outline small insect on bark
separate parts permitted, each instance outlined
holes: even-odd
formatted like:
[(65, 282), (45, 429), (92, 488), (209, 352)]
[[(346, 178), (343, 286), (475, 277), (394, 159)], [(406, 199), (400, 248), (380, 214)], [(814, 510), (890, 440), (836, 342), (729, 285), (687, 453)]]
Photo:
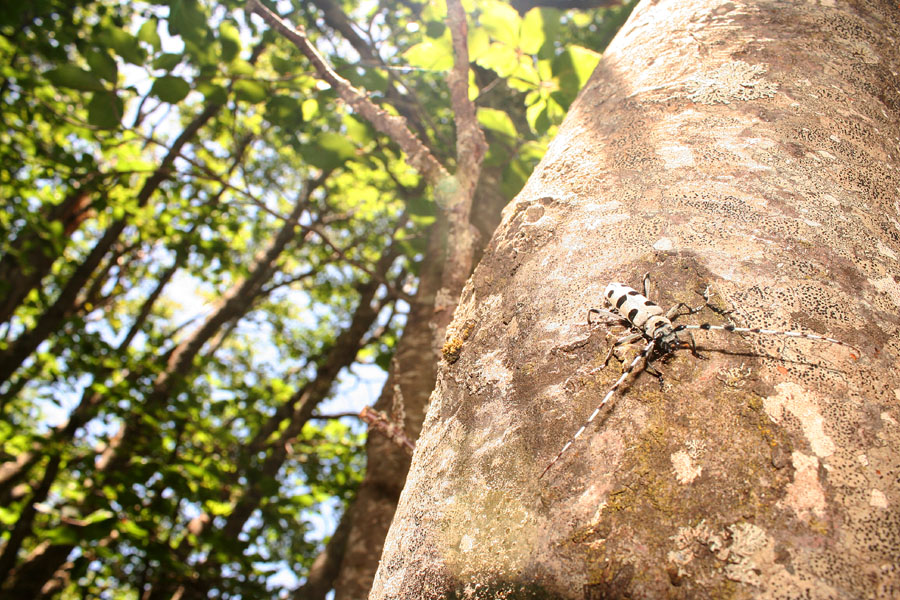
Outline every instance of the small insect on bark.
[(857, 358), (859, 351), (855, 347), (833, 338), (795, 331), (783, 331), (758, 328), (745, 328), (732, 325), (692, 324), (675, 325), (672, 321), (678, 317), (696, 313), (709, 305), (709, 286), (703, 294), (704, 301), (702, 305), (692, 308), (681, 302), (665, 311), (650, 299), (650, 278), (647, 272), (643, 277), (643, 294), (624, 284), (613, 282), (606, 287), (604, 297), (612, 311), (591, 308), (588, 312), (588, 324), (594, 324), (590, 318), (595, 314), (605, 318), (607, 323), (624, 323), (631, 327), (632, 332), (616, 341), (610, 349), (602, 366), (596, 369), (592, 373), (605, 367), (616, 347), (642, 340), (647, 342), (643, 349), (624, 370), (622, 374), (609, 390), (587, 420), (540, 474), (541, 479), (583, 433), (626, 380), (643, 364), (643, 370), (650, 370), (651, 361), (667, 356), (679, 349), (690, 349), (693, 354), (699, 357), (693, 337), (689, 332), (685, 340), (678, 334), (692, 330), (717, 330), (740, 333), (750, 333), (803, 338), (840, 345), (857, 352), (852, 358)]

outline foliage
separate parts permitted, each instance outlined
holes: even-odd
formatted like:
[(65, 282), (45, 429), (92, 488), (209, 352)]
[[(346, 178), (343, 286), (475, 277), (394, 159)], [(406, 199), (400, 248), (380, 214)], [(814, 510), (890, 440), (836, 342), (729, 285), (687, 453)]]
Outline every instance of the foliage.
[[(6, 209), (0, 213), (0, 462), (17, 468), (0, 480), (0, 590), (40, 589), (64, 597), (130, 597), (180, 591), (187, 597), (277, 597), (272, 575), (281, 569), (303, 577), (322, 544), (314, 525), (323, 509), (344, 510), (363, 474), (359, 424), (313, 419), (316, 404), (330, 398), (351, 364), (386, 367), (403, 322), (402, 292), (410, 292), (434, 211), (431, 198), (394, 145), (338, 103), (332, 90), (318, 82), (290, 44), (245, 15), (238, 1), (186, 0), (138, 2), (39, 0), (0, 7), (0, 117), (0, 189)], [(508, 199), (521, 187), (609, 40), (584, 34), (579, 15), (538, 8), (521, 17), (498, 0), (474, 0), (470, 6), (471, 93), (491, 142), (487, 163), (500, 170)], [(446, 164), (454, 134), (444, 78), (451, 54), (440, 2), (344, 2), (340, 8), (368, 32), (371, 58), (324, 29), (316, 3), (296, 2), (288, 18), (301, 24), (339, 72), (393, 110), (413, 118), (412, 125)], [(54, 564), (44, 553), (47, 542), (65, 550)], [(354, 350), (342, 350), (337, 341), (356, 334)], [(618, 27), (628, 11), (611, 11)], [(390, 247), (394, 261), (380, 261)]]

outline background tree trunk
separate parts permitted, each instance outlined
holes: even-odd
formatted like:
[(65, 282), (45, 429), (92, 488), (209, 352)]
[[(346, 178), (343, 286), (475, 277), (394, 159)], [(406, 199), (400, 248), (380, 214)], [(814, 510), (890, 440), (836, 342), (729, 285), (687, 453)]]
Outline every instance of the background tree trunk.
[[(574, 105), (552, 147), (506, 215), (465, 291), (447, 336), (461, 351), (446, 355), (370, 598), (543, 598), (894, 597), (900, 592), (900, 454), (900, 377), (895, 373), (900, 345), (900, 206), (897, 202), (900, 10), (886, 1), (827, 6), (774, 1), (717, 3), (709, 0), (664, 1), (639, 5)], [(862, 348), (858, 361), (845, 347), (802, 339), (703, 332), (695, 337), (707, 360), (682, 352), (655, 364), (663, 378), (638, 376), (541, 480), (541, 471), (585, 421), (622, 371), (615, 360), (600, 369), (609, 344), (623, 335), (623, 328), (586, 324), (587, 307), (601, 307), (603, 289), (612, 280), (636, 287), (647, 270), (655, 281), (652, 297), (664, 307), (698, 301), (697, 292), (711, 284), (714, 308), (735, 310), (725, 317), (709, 309), (681, 320), (822, 333)], [(626, 366), (636, 350), (623, 351)]]
[[(408, 453), (378, 431), (370, 429), (366, 447), (367, 457), (367, 472), (351, 508), (352, 526), (339, 573), (335, 580), (335, 600), (353, 600), (364, 597), (371, 588), (383, 547), (409, 467)], [(417, 292), (395, 354), (391, 373), (374, 408), (390, 414), (399, 388), (406, 418), (405, 429), (410, 439), (417, 440), (434, 385), (437, 363), (440, 358), (440, 344), (445, 332), (432, 327), (436, 299), (442, 284), (442, 266), (445, 260), (443, 249), (446, 237), (444, 219), (440, 218), (431, 231), (428, 249), (422, 264)], [(488, 168), (482, 171), (472, 208), (472, 222), (480, 234), (475, 249), (476, 257), (480, 257), (486, 242), (497, 225), (506, 198), (500, 193), (499, 176), (495, 169)]]

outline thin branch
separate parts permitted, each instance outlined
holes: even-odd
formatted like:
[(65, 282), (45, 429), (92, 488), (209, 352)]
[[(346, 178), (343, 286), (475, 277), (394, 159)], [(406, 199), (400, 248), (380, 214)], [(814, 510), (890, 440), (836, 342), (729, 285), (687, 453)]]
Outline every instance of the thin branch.
[(476, 109), (468, 96), (468, 79), (469, 67), (467, 45), (467, 29), (466, 14), (459, 0), (447, 0), (447, 24), (450, 30), (454, 54), (454, 65), (448, 76), (449, 85), (457, 135), (457, 170), (455, 176), (455, 185), (449, 190), (436, 188), (436, 200), (444, 210), (448, 226), (447, 256), (442, 277), (443, 302), (435, 305), (435, 334), (437, 342), (441, 342), (455, 310), (464, 285), (473, 269), (474, 251), (478, 236), (477, 230), (470, 222), (472, 202), (481, 171), (481, 164), (487, 148), (485, 137), (477, 122)]
[(469, 64), (467, 44), (467, 26), (466, 15), (460, 0), (447, 0), (447, 24), (450, 29), (454, 56), (454, 65), (447, 78), (457, 133), (457, 178), (463, 188), (470, 186), (473, 193), (480, 171), (480, 165), (488, 146), (483, 133), (477, 122), (476, 108), (468, 95), (468, 84)]
[(358, 416), (372, 428), (382, 433), (397, 445), (405, 449), (411, 456), (416, 445), (405, 433), (402, 422), (399, 423), (394, 421), (384, 413), (367, 406), (362, 409)]
[(262, 291), (261, 296), (265, 297), (270, 295), (275, 290), (283, 287), (292, 285), (316, 274), (320, 272), (321, 268), (313, 268), (280, 281), (264, 287)]
[(337, 74), (309, 41), (302, 28), (295, 28), (283, 20), (276, 14), (264, 6), (257, 0), (248, 0), (247, 11), (258, 14), (264, 21), (283, 35), (297, 47), (311, 62), (319, 77), (331, 85), (342, 99), (352, 108), (372, 124), (377, 130), (391, 138), (408, 155), (410, 164), (415, 168), (432, 184), (436, 185), (449, 176), (448, 172), (435, 158), (427, 147), (407, 127), (406, 120), (401, 117), (391, 115), (373, 102), (364, 94), (352, 86), (349, 81)]
[(393, 283), (381, 276), (370, 268), (359, 262), (348, 257), (345, 251), (339, 247), (326, 236), (326, 235), (314, 225), (304, 226), (304, 229), (312, 232), (319, 236), (322, 241), (342, 260), (348, 264), (358, 269), (386, 287), (390, 295), (410, 303), (414, 301), (413, 297), (401, 290), (394, 287)]
[(435, 138), (445, 147), (449, 148), (452, 144), (446, 140), (417, 95), (402, 91), (412, 89), (396, 73), (401, 72), (426, 70), (412, 67), (399, 67), (386, 64), (377, 51), (371, 32), (371, 22), (368, 33), (369, 41), (364, 40), (356, 31), (355, 26), (334, 0), (312, 0), (312, 3), (319, 7), (327, 25), (341, 33), (360, 55), (360, 62), (353, 67), (363, 66), (384, 69), (389, 82), (385, 92), (385, 98), (412, 127), (423, 141), (428, 141), (428, 131), (425, 126), (430, 127)]
[(354, 412), (341, 412), (343, 413), (338, 413), (318, 415), (312, 415), (310, 419), (321, 420), (332, 420), (347, 417), (361, 418), (360, 413)]

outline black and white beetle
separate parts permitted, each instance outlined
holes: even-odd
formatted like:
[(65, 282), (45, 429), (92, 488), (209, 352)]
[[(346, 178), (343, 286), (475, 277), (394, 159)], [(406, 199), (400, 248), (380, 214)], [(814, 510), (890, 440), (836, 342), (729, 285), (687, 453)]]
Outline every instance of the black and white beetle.
[[(690, 342), (681, 339), (678, 334), (687, 330), (718, 330), (741, 333), (752, 333), (803, 338), (837, 344), (858, 351), (855, 347), (833, 338), (794, 331), (782, 331), (759, 328), (744, 328), (731, 325), (714, 325), (707, 323), (696, 325), (674, 325), (671, 321), (678, 316), (694, 314), (709, 305), (709, 288), (703, 293), (705, 303), (693, 309), (680, 302), (665, 312), (661, 307), (649, 299), (649, 272), (643, 276), (643, 294), (624, 284), (613, 282), (607, 286), (604, 293), (605, 299), (614, 312), (592, 308), (588, 312), (588, 324), (592, 324), (591, 315), (596, 314), (607, 318), (607, 322), (626, 322), (634, 331), (616, 341), (610, 349), (602, 366), (592, 372), (604, 368), (616, 347), (643, 339), (648, 340), (647, 344), (622, 373), (587, 420), (542, 472), (540, 480), (584, 432), (619, 388), (643, 361), (645, 370), (649, 370), (651, 361), (668, 355), (679, 349), (690, 348), (694, 356), (698, 356), (692, 335), (688, 334)], [(686, 313), (678, 314), (680, 309), (687, 309)]]

